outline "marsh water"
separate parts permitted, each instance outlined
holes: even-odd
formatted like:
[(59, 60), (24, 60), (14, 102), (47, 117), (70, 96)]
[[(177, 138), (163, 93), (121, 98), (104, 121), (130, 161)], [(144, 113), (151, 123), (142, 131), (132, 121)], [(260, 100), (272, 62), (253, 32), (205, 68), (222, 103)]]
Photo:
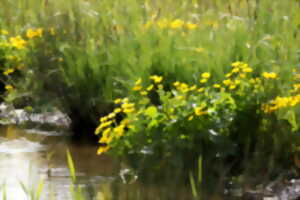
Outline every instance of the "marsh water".
[[(11, 125), (0, 126), (0, 199), (6, 193), (8, 200), (24, 200), (29, 199), (30, 192), (37, 193), (39, 190), (39, 185), (43, 185), (43, 189), (41, 193), (41, 199), (46, 200), (69, 200), (73, 199), (70, 190), (74, 185), (82, 189), (86, 200), (135, 199), (188, 199), (189, 191), (178, 189), (174, 190), (174, 187), (163, 186), (159, 185), (144, 185), (139, 182), (135, 174), (125, 167), (119, 162), (113, 160), (107, 156), (96, 156), (97, 146), (89, 145), (77, 145), (70, 142), (67, 132), (54, 130), (48, 131), (36, 129), (29, 129)], [(66, 154), (67, 148), (71, 153), (76, 170), (76, 184), (73, 183), (68, 167)]]

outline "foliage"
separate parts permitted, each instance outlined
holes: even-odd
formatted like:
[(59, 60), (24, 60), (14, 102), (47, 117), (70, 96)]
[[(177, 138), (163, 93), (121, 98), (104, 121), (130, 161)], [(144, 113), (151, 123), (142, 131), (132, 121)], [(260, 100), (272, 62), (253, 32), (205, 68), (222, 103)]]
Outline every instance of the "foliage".
[[(95, 0), (91, 1), (74, 0), (60, 1), (40, 1), (32, 0), (28, 1), (20, 0), (16, 3), (10, 0), (4, 0), (0, 16), (3, 27), (9, 31), (11, 38), (20, 36), (30, 43), (22, 64), (26, 65), (26, 70), (22, 70), (22, 77), (8, 84), (18, 90), (17, 95), (27, 99), (25, 104), (35, 104), (42, 105), (49, 101), (58, 106), (67, 113), (78, 123), (88, 121), (96, 125), (96, 116), (110, 111), (112, 100), (118, 96), (125, 96), (130, 89), (129, 80), (135, 80), (139, 77), (145, 79), (152, 74), (164, 75), (169, 83), (180, 80), (191, 84), (196, 81), (196, 77), (191, 75), (207, 71), (215, 74), (214, 80), (220, 80), (232, 60), (243, 60), (252, 64), (257, 71), (267, 71), (277, 67), (276, 71), (281, 71), (285, 81), (289, 81), (292, 66), (298, 65), (298, 46), (299, 36), (297, 26), (299, 19), (297, 2), (265, 1), (258, 5), (248, 1), (231, 1), (221, 2), (217, 1), (201, 2), (184, 0), (173, 2), (169, 5), (168, 0), (157, 2), (146, 1), (142, 2), (134, 0), (118, 1)], [(12, 68), (19, 66), (14, 64)], [(273, 10), (271, 14), (269, 8)]]
[[(257, 158), (269, 159), (267, 154), (273, 154), (275, 160), (285, 160), (285, 163), (276, 163), (278, 168), (285, 166), (290, 163), (291, 154), (295, 152), (295, 147), (299, 145), (299, 139), (294, 132), (298, 130), (297, 111), (300, 100), (296, 83), (291, 91), (292, 96), (286, 97), (272, 96), (280, 94), (279, 87), (281, 79), (275, 72), (266, 72), (258, 73), (248, 64), (241, 62), (233, 62), (231, 70), (226, 73), (223, 81), (217, 82), (213, 81), (214, 74), (206, 72), (199, 75), (198, 84), (189, 85), (186, 83), (177, 81), (170, 85), (164, 84), (163, 77), (155, 75), (150, 76), (150, 84), (139, 78), (135, 83), (131, 92), (127, 98), (115, 100), (116, 106), (113, 112), (100, 118), (100, 124), (94, 133), (101, 134), (100, 145), (98, 153), (101, 154), (109, 150), (115, 155), (123, 157), (138, 157), (142, 160), (154, 157), (156, 162), (145, 166), (153, 170), (161, 168), (166, 161), (170, 167), (182, 169), (193, 169), (199, 156), (203, 156), (205, 174), (210, 174), (214, 167), (207, 167), (213, 162), (221, 162), (220, 166), (229, 165), (229, 171), (239, 174), (238, 170), (245, 169), (245, 161), (257, 162)], [(257, 163), (256, 166), (251, 166), (249, 170), (251, 175), (264, 169), (266, 163)], [(230, 165), (236, 162), (233, 170)], [(286, 119), (290, 124), (285, 123)], [(269, 173), (273, 171), (271, 167)]]
[[(214, 171), (210, 164), (238, 174), (251, 162), (253, 170), (249, 170), (250, 175), (266, 167), (259, 158), (270, 160), (268, 169), (275, 165), (279, 167), (289, 163), (291, 154), (298, 146), (298, 97), (299, 42), (300, 38), (299, 29), (300, 19), (299, 2), (295, 0), (288, 1), (272, 0), (258, 1), (239, 0), (223, 1), (170, 0), (158, 1), (118, 0), (67, 0), (63, 1), (3, 0), (0, 9), (1, 36), (0, 45), (1, 82), (6, 86), (5, 99), (18, 105), (20, 101), (25, 105), (55, 105), (70, 115), (75, 125), (82, 129), (96, 127), (98, 117), (110, 113), (106, 118), (117, 118), (113, 123), (103, 119), (96, 132), (102, 134), (100, 153), (110, 149), (118, 155), (127, 155), (134, 160), (152, 156), (153, 160), (149, 167), (159, 168), (168, 165), (186, 168), (194, 165), (199, 155), (203, 155), (203, 169)], [(122, 97), (118, 108), (113, 106), (113, 98)], [(112, 138), (106, 137), (114, 129)], [(112, 128), (103, 132), (103, 126)], [(166, 161), (164, 166), (156, 160)], [(232, 64), (234, 60), (244, 61)], [(18, 59), (8, 59), (15, 55)], [(86, 121), (91, 123), (85, 127)]]

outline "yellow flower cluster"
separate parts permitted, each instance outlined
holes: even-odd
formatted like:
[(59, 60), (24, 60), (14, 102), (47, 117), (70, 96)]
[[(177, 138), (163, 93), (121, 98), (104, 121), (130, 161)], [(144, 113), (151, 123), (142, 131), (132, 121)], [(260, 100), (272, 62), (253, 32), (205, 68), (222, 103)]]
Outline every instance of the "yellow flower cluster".
[(16, 48), (19, 49), (24, 49), (27, 43), (21, 36), (15, 36), (17, 37), (12, 37), (9, 39), (10, 43), (11, 46)]
[(271, 105), (266, 105), (266, 104), (262, 106), (262, 110), (266, 113), (271, 113), (281, 108), (292, 107), (300, 103), (300, 95), (298, 94), (299, 95), (284, 97), (277, 97), (269, 104)]
[(27, 38), (31, 39), (37, 37), (42, 37), (43, 31), (43, 29), (42, 28), (32, 29), (31, 28), (27, 30), (26, 33)]
[(154, 81), (154, 83), (158, 83), (157, 84), (161, 82), (162, 82), (163, 78), (162, 76), (152, 75), (154, 76), (150, 76), (150, 79)]
[(99, 119), (100, 123), (100, 125), (96, 128), (95, 133), (97, 135), (101, 133), (102, 133), (102, 135), (99, 141), (99, 143), (103, 144), (99, 147), (97, 154), (101, 154), (109, 150), (110, 148), (109, 144), (116, 138), (122, 137), (125, 131), (125, 128), (131, 128), (133, 127), (129, 125), (129, 121), (126, 119), (122, 120), (119, 124), (116, 121), (117, 114), (122, 113), (123, 113), (127, 114), (135, 111), (134, 104), (135, 103), (130, 103), (128, 99), (126, 98), (124, 99), (117, 99), (113, 102), (120, 105), (120, 107), (115, 108), (113, 112)]
[(203, 79), (199, 80), (200, 83), (206, 83), (211, 76), (211, 74), (207, 72), (205, 72), (201, 74), (201, 78)]
[(274, 72), (268, 72), (270, 73), (266, 72), (263, 72), (262, 75), (264, 78), (269, 79), (276, 79), (277, 78), (277, 74)]
[(161, 29), (168, 28), (172, 29), (176, 29), (185, 28), (189, 30), (193, 30), (197, 28), (198, 28), (198, 24), (197, 24), (190, 22), (186, 22), (180, 19), (176, 19), (172, 21), (165, 18), (164, 18), (154, 22), (155, 21), (150, 21), (145, 24), (144, 27), (147, 29), (154, 25), (155, 25)]
[(235, 74), (237, 74), (240, 78), (244, 78), (246, 77), (246, 73), (250, 73), (254, 71), (253, 70), (248, 64), (243, 62), (238, 61), (236, 62), (235, 62), (231, 64), (232, 68), (231, 72), (227, 73), (226, 76), (228, 78), (234, 75)]
[(177, 81), (173, 83), (173, 86), (175, 86), (176, 90), (180, 91), (178, 92), (186, 93), (190, 91), (196, 90), (198, 88), (196, 87), (198, 86), (194, 85), (190, 87), (188, 84), (179, 82), (180, 81)]
[[(254, 77), (252, 73), (253, 69), (246, 63), (238, 61), (231, 64), (230, 72), (226, 74), (224, 79), (219, 83), (213, 83), (211, 79), (212, 75), (208, 72), (204, 72), (200, 74), (199, 79), (200, 84), (196, 85), (190, 85), (186, 83), (177, 81), (173, 83), (175, 90), (161, 92), (160, 90), (156, 91), (158, 95), (167, 95), (173, 106), (168, 106), (164, 108), (164, 104), (161, 105), (162, 109), (156, 109), (158, 105), (150, 106), (155, 108), (154, 110), (148, 109), (149, 113), (154, 112), (166, 112), (161, 115), (166, 114), (164, 120), (176, 119), (177, 107), (185, 109), (184, 117), (186, 117), (189, 121), (201, 116), (208, 114), (213, 103), (213, 109), (222, 103), (216, 101), (215, 97), (220, 95), (217, 91), (233, 93), (240, 96), (244, 97), (249, 91), (254, 93), (265, 90), (262, 77), (268, 79), (274, 79), (278, 76), (275, 72), (266, 73), (268, 72), (263, 73), (258, 77)], [(95, 134), (103, 133), (99, 142), (106, 145), (101, 145), (98, 151), (98, 155), (107, 151), (117, 143), (112, 144), (111, 142), (123, 136), (125, 131), (131, 128), (138, 118), (139, 115), (145, 112), (145, 107), (139, 107), (140, 103), (144, 105), (148, 103), (142, 103), (146, 98), (141, 101), (138, 101), (137, 106), (126, 98), (124, 99), (117, 99), (113, 102), (119, 106), (113, 110), (113, 112), (104, 117), (100, 118), (100, 124), (95, 131)], [(263, 105), (262, 110), (266, 113), (270, 113), (281, 108), (290, 106), (294, 106), (300, 103), (300, 95), (294, 95), (296, 96), (284, 97), (278, 97), (270, 103)], [(140, 78), (136, 80), (132, 90), (138, 92), (134, 94), (146, 95), (153, 90), (163, 88), (162, 82), (164, 78), (161, 76), (153, 75), (148, 78), (151, 80), (151, 84), (147, 86), (142, 86), (143, 80)], [(125, 117), (123, 121), (117, 123), (116, 116), (121, 112)], [(294, 90), (296, 91), (300, 88), (300, 84), (294, 84)], [(129, 125), (128, 118), (130, 118), (131, 125)], [(202, 95), (198, 95), (198, 92), (203, 92)], [(151, 102), (148, 98), (146, 102)]]
[(8, 69), (3, 72), (3, 74), (7, 76), (15, 71), (15, 69), (11, 68)]
[(293, 90), (290, 92), (297, 92), (300, 88), (300, 84), (298, 83), (293, 85)]
[(140, 78), (136, 81), (134, 87), (131, 89), (134, 91), (139, 91), (139, 93), (143, 96), (144, 96), (148, 95), (148, 91), (149, 93), (155, 86), (156, 83), (157, 85), (158, 83), (157, 87), (162, 89), (163, 88), (162, 84), (160, 84), (162, 82), (163, 78), (162, 76), (152, 75), (154, 76), (150, 76), (150, 80), (151, 80), (155, 83), (148, 86), (143, 90), (142, 83), (142, 79)]
[[(228, 73), (225, 75), (227, 79), (223, 80), (223, 84), (229, 88), (229, 90), (232, 90), (236, 89), (239, 84), (240, 86), (241, 80), (241, 79), (246, 78), (246, 74), (249, 73), (253, 72), (253, 70), (248, 64), (243, 62), (238, 61), (231, 64), (232, 70)], [(236, 80), (234, 80), (230, 78), (234, 78)], [(216, 89), (218, 87), (217, 85)]]

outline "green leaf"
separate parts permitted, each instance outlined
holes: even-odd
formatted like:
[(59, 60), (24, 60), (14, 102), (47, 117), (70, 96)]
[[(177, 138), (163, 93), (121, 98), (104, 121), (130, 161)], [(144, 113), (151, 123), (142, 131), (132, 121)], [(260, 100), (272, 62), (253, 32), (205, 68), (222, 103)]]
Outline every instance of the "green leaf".
[(297, 131), (298, 129), (297, 121), (296, 119), (295, 112), (293, 110), (289, 110), (285, 115), (283, 118), (284, 119), (285, 119), (289, 122), (292, 127), (292, 131)]
[(155, 106), (152, 106), (148, 107), (145, 111), (145, 115), (150, 116), (148, 117), (155, 118), (157, 115), (157, 110)]
[(158, 121), (156, 120), (150, 120), (152, 121), (148, 124), (148, 128), (157, 127), (158, 125)]

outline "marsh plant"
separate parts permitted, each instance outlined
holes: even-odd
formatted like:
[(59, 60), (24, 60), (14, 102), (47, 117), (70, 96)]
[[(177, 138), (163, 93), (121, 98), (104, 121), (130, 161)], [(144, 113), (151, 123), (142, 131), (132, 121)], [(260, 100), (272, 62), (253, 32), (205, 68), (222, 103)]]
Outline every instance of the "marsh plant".
[(141, 171), (141, 176), (153, 175), (161, 178), (168, 175), (172, 176), (179, 169), (187, 176), (189, 172), (194, 170), (200, 155), (203, 159), (204, 182), (207, 187), (213, 179), (225, 178), (227, 175), (236, 176), (242, 173), (250, 178), (258, 173), (270, 178), (276, 170), (292, 167), (292, 158), (299, 144), (298, 127), (298, 105), (300, 101), (298, 72), (294, 72), (295, 82), (290, 86), (287, 94), (280, 91), (281, 76), (272, 71), (259, 73), (246, 63), (238, 61), (233, 62), (221, 81), (214, 81), (215, 74), (204, 72), (198, 75), (199, 79), (193, 84), (176, 81), (170, 85), (166, 84), (163, 76), (153, 75), (147, 80), (137, 79), (128, 97), (115, 100), (115, 109), (107, 115), (99, 119), (100, 124), (94, 132), (101, 135), (98, 153), (110, 152), (114, 155), (126, 158), (133, 168)]
[[(19, 106), (57, 107), (68, 114), (72, 119), (74, 128), (79, 135), (92, 135), (100, 117), (100, 124), (96, 130), (100, 141), (99, 153), (110, 152), (131, 162), (133, 166), (141, 171), (156, 172), (154, 176), (159, 176), (161, 168), (178, 169), (187, 173), (194, 168), (200, 155), (203, 159), (204, 183), (213, 185), (215, 179), (219, 179), (227, 175), (240, 175), (244, 170), (250, 179), (253, 174), (272, 176), (275, 168), (279, 169), (293, 166), (291, 158), (298, 148), (299, 95), (299, 39), (300, 9), (298, 0), (287, 1), (273, 0), (256, 1), (240, 0), (223, 1), (171, 0), (157, 1), (117, 0), (67, 0), (63, 1), (11, 0), (3, 0), (0, 9), (0, 54), (2, 93), (5, 100)], [(169, 170), (170, 177), (173, 171)]]
[[(11, 51), (16, 51), (21, 60), (16, 63), (12, 63), (5, 58), (2, 62), (8, 75), (4, 80), (11, 101), (39, 105), (52, 104), (69, 114), (73, 121), (73, 125), (93, 129), (96, 125), (98, 116), (110, 112), (113, 108), (113, 99), (121, 96), (125, 97), (130, 90), (130, 82), (140, 77), (145, 80), (152, 74), (162, 75), (169, 84), (178, 80), (192, 84), (198, 78), (194, 75), (205, 71), (213, 73), (216, 81), (221, 80), (228, 67), (233, 60), (241, 60), (251, 64), (257, 72), (270, 71), (280, 72), (283, 82), (290, 82), (292, 69), (299, 65), (298, 43), (299, 39), (299, 6), (297, 1), (234, 1), (192, 1), (182, 0), (171, 3), (167, 0), (163, 1), (146, 1), (142, 2), (134, 0), (113, 1), (101, 0), (85, 1), (81, 0), (53, 1), (20, 0), (16, 2), (9, 0), (4, 0), (0, 11), (1, 37), (5, 39), (1, 43), (1, 50), (6, 56)], [(19, 66), (23, 66), (21, 70), (13, 70)], [(22, 74), (15, 78), (14, 72)], [(285, 84), (281, 84), (281, 89), (285, 90)], [(12, 95), (14, 90), (17, 95)]]

